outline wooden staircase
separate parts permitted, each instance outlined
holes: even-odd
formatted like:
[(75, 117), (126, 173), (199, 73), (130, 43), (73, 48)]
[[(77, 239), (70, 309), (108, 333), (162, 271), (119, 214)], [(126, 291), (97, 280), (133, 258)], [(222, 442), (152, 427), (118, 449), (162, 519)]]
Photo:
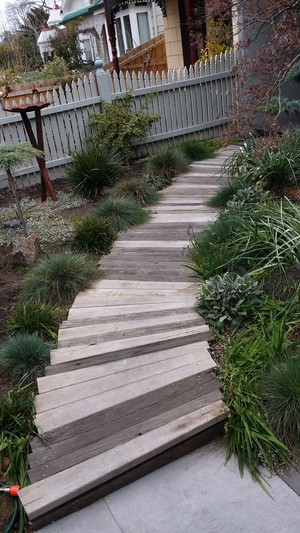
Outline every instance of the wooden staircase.
[(215, 364), (208, 351), (209, 329), (196, 312), (194, 305), (197, 289), (190, 271), (187, 267), (189, 231), (199, 232), (217, 215), (204, 204), (218, 185), (220, 167), (230, 151), (225, 149), (214, 159), (192, 165), (190, 173), (178, 177), (162, 196), (162, 201), (151, 210), (152, 218), (148, 224), (130, 230), (120, 235), (110, 255), (100, 260), (105, 275), (92, 289), (78, 295), (69, 313), (68, 319), (60, 328), (58, 348), (51, 353), (51, 364), (44, 377), (38, 380), (39, 394), (36, 399), (36, 424), (41, 436), (33, 439), (29, 474), (32, 485), (21, 490), (20, 497), (30, 520), (37, 529), (92, 502), (207, 442), (222, 432), (227, 414), (214, 372)]

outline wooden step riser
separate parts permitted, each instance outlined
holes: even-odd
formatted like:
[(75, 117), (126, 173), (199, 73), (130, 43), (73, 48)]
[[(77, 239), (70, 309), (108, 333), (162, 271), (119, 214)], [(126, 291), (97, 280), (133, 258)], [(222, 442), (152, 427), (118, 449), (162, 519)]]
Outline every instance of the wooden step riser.
[[(151, 410), (152, 418), (143, 420), (140, 423), (129, 426), (127, 418), (126, 427), (122, 432), (119, 424), (113, 423), (109, 428), (102, 426), (101, 434), (89, 444), (92, 434), (85, 435), (85, 439), (82, 447), (77, 443), (73, 451), (66, 440), (64, 451), (61, 446), (55, 454), (51, 446), (50, 453), (45, 449), (35, 457), (35, 453), (30, 454), (30, 469), (28, 472), (31, 483), (44, 479), (100, 454), (112, 448), (146, 433), (172, 421), (177, 417), (183, 416), (223, 398), (222, 394), (217, 388), (216, 384), (208, 383), (203, 386), (201, 393), (203, 395), (199, 399), (199, 389), (192, 389), (189, 394), (190, 397), (197, 396), (194, 400), (184, 404), (180, 403), (185, 399), (178, 397), (172, 400), (173, 406), (176, 399), (178, 404), (174, 409), (168, 410), (167, 403), (171, 404), (171, 401), (165, 402), (159, 409), (162, 414), (155, 417), (155, 412)], [(118, 432), (105, 436), (108, 431), (112, 431), (112, 428)], [(204, 395), (207, 390), (211, 390), (208, 394)], [(215, 391), (210, 389), (215, 386)]]
[[(202, 333), (188, 334), (184, 337), (180, 337), (172, 338), (143, 345), (135, 346), (131, 348), (124, 347), (107, 353), (103, 353), (99, 355), (96, 354), (90, 357), (80, 359), (80, 354), (78, 354), (78, 359), (67, 362), (54, 364), (46, 368), (46, 375), (50, 375), (58, 373), (70, 371), (114, 361), (146, 354), (156, 351), (181, 346), (195, 342), (203, 341), (207, 341), (211, 339), (211, 331), (206, 331)], [(84, 352), (84, 347), (82, 347), (82, 352)]]
[[(140, 391), (132, 391), (130, 399), (116, 403), (119, 400), (115, 393), (109, 397), (107, 403), (111, 405), (104, 409), (101, 404), (101, 394), (98, 401), (97, 397), (85, 400), (77, 409), (75, 404), (68, 406), (59, 410), (57, 408), (50, 419), (50, 412), (43, 413), (36, 416), (36, 425), (43, 438), (51, 441), (64, 439), (72, 437), (81, 433), (85, 433), (94, 428), (124, 417), (127, 413), (136, 413), (137, 418), (142, 408), (155, 404), (159, 401), (163, 401), (178, 394), (185, 388), (199, 386), (199, 393), (202, 381), (204, 383), (211, 379), (212, 375), (210, 371), (191, 375), (177, 381), (171, 381), (172, 372), (169, 373), (169, 383), (164, 386), (159, 386), (159, 377), (152, 385), (154, 389), (146, 393), (141, 393), (142, 387), (139, 387)], [(124, 398), (129, 397), (129, 394), (123, 394)]]
[(39, 393), (41, 394), (52, 391), (71, 386), (75, 384), (84, 383), (91, 380), (120, 373), (141, 367), (147, 367), (155, 363), (167, 361), (174, 358), (189, 356), (191, 354), (196, 354), (199, 361), (207, 359), (209, 344), (204, 341), (177, 347), (167, 350), (163, 350), (154, 352), (136, 357), (129, 358), (113, 362), (86, 368), (79, 369), (69, 372), (46, 376), (37, 379)]

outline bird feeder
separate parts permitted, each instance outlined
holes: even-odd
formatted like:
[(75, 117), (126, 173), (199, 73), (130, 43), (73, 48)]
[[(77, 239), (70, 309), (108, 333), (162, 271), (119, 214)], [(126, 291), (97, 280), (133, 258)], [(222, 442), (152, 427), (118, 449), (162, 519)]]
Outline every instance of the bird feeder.
[[(21, 91), (13, 91), (7, 86), (4, 92), (1, 96), (3, 110), (14, 113), (20, 113), (29, 139), (32, 146), (44, 153), (43, 127), (42, 123), (41, 110), (47, 107), (53, 103), (53, 88), (42, 87), (37, 89), (33, 83), (31, 89), (25, 89)], [(56, 200), (57, 196), (52, 184), (49, 174), (46, 168), (45, 156), (37, 157), (37, 161), (41, 174), (41, 201), (46, 201), (49, 194), (52, 200)], [(34, 112), (35, 116), (36, 132), (36, 137), (27, 113)]]

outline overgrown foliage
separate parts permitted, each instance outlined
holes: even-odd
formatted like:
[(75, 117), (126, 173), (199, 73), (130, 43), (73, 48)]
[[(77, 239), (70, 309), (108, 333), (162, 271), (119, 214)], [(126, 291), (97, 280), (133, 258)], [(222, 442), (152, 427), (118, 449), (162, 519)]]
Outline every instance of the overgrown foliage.
[(51, 38), (50, 42), (51, 46), (54, 50), (56, 55), (64, 60), (68, 66), (69, 69), (76, 69), (81, 67), (82, 63), (82, 55), (80, 46), (79, 33), (79, 21), (69, 21), (64, 28), (57, 28), (55, 36)]
[(211, 157), (214, 155), (214, 151), (206, 146), (202, 141), (198, 140), (188, 140), (181, 143), (180, 148), (189, 164), (195, 161), (200, 161)]
[(81, 152), (77, 152), (73, 154), (73, 162), (68, 166), (67, 171), (69, 181), (75, 192), (86, 198), (96, 198), (103, 194), (103, 187), (111, 187), (119, 180), (122, 173), (122, 165), (119, 153), (116, 149), (111, 149), (106, 146), (95, 141), (89, 141), (86, 146)]
[(64, 253), (55, 254), (47, 258), (37, 265), (31, 268), (25, 276), (23, 280), (21, 293), (25, 302), (39, 302), (55, 306), (67, 306), (71, 304), (78, 293), (83, 290), (90, 288), (93, 282), (101, 276), (101, 272), (98, 267), (96, 261), (89, 255), (68, 252)]
[(124, 197), (107, 197), (95, 208), (95, 215), (98, 217), (103, 217), (109, 220), (116, 232), (123, 231), (132, 226), (145, 223), (149, 218), (149, 214), (139, 206), (136, 202)]
[(43, 79), (48, 79), (59, 78), (63, 77), (67, 75), (69, 71), (68, 66), (64, 58), (62, 57), (55, 56), (53, 60), (49, 61), (45, 66), (40, 73), (40, 78)]
[(166, 179), (170, 179), (174, 178), (177, 174), (186, 172), (188, 168), (188, 162), (185, 156), (181, 150), (170, 144), (168, 147), (159, 151), (152, 155), (149, 159), (148, 166), (148, 170), (149, 174), (154, 175), (160, 176)]
[(15, 382), (22, 380), (25, 383), (31, 382), (35, 378), (44, 375), (45, 366), (50, 362), (50, 346), (44, 342), (42, 338), (36, 333), (18, 333), (18, 334), (11, 336), (5, 343), (0, 351), (0, 366), (5, 372), (8, 378)]
[(102, 112), (93, 114), (91, 124), (95, 129), (93, 137), (98, 143), (102, 143), (106, 147), (112, 147), (121, 152), (128, 162), (134, 154), (133, 143), (136, 139), (142, 140), (146, 137), (152, 125), (160, 119), (160, 115), (150, 114), (148, 109), (151, 101), (151, 96), (145, 99), (144, 103), (137, 110), (134, 106), (135, 96), (129, 92), (123, 97), (116, 97), (111, 103), (105, 102), (102, 103)]
[(159, 198), (158, 192), (153, 189), (147, 182), (144, 178), (132, 178), (121, 181), (113, 188), (112, 192), (112, 196), (116, 198), (124, 198), (129, 199), (135, 202), (141, 207), (152, 205), (158, 202)]
[(75, 227), (73, 239), (73, 248), (80, 252), (94, 252), (100, 254), (106, 254), (110, 251), (114, 241), (116, 238), (116, 234), (115, 227), (108, 218), (93, 216), (87, 216), (78, 222)]
[(18, 304), (14, 310), (7, 324), (8, 331), (14, 334), (17, 333), (37, 333), (46, 340), (55, 340), (57, 337), (57, 333), (62, 315), (61, 311), (54, 309), (48, 305), (38, 303), (32, 303)]
[(248, 274), (241, 276), (227, 272), (222, 276), (218, 275), (208, 280), (201, 285), (197, 299), (197, 310), (207, 322), (215, 327), (219, 330), (230, 329), (239, 325), (253, 314), (257, 306), (261, 304), (262, 292), (257, 282)]

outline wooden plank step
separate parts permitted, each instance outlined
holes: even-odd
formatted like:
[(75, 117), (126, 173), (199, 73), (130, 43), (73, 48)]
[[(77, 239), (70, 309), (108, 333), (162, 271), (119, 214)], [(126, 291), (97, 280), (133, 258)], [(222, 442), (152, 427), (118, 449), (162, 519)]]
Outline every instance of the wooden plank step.
[(110, 289), (124, 289), (129, 290), (127, 289), (157, 290), (161, 290), (165, 291), (172, 290), (182, 291), (185, 289), (190, 289), (190, 283), (172, 282), (143, 282), (121, 281), (117, 279), (115, 280), (109, 280), (103, 279), (93, 284), (93, 287), (97, 288)]
[[(121, 430), (119, 426), (117, 432), (103, 436), (113, 429), (102, 426), (103, 432), (95, 441), (95, 436), (92, 437), (92, 442), (90, 442), (91, 434), (87, 435), (84, 443), (80, 444), (78, 442), (74, 450), (74, 440), (59, 442), (59, 445), (44, 447), (31, 453), (29, 457), (30, 467), (28, 474), (32, 483), (44, 479), (102, 453), (110, 449), (159, 427), (181, 416), (189, 414), (196, 410), (222, 399), (222, 395), (220, 391), (216, 389), (206, 393), (211, 384), (208, 383), (203, 385), (201, 398), (197, 397), (185, 403), (183, 397), (177, 396), (172, 399), (173, 408), (168, 410), (166, 401), (163, 404), (163, 411), (155, 417), (155, 412), (152, 408), (151, 418), (147, 418), (144, 410), (144, 416), (140, 421), (128, 426)], [(195, 395), (196, 389), (189, 390), (189, 396)], [(171, 405), (170, 399), (168, 404)]]
[[(60, 325), (60, 329), (66, 329), (84, 326), (85, 325), (97, 325), (105, 324), (109, 322), (127, 319), (129, 318), (133, 320), (138, 319), (143, 319), (157, 317), (166, 317), (166, 310), (146, 311), (145, 307), (138, 312), (134, 313), (129, 313), (125, 314), (117, 311), (114, 315), (107, 316), (105, 313), (92, 317), (82, 317), (82, 315), (77, 319), (69, 319), (65, 321)], [(177, 315), (186, 313), (190, 313), (195, 310), (192, 305), (188, 307), (184, 305), (184, 306), (171, 309), (172, 314)], [(121, 311), (124, 306), (119, 308)], [(107, 309), (106, 307), (101, 309)]]
[(161, 331), (165, 329), (173, 329), (184, 326), (196, 325), (204, 322), (195, 311), (188, 313), (174, 314), (169, 314), (165, 316), (152, 317), (146, 316), (134, 319), (131, 316), (130, 320), (124, 320), (112, 321), (100, 324), (87, 325), (83, 324), (78, 326), (60, 329), (58, 337), (58, 347), (61, 347), (78, 343), (82, 344), (85, 342), (89, 344), (92, 342), (98, 342), (105, 339), (126, 338), (134, 336), (140, 336), (148, 333)]
[(38, 518), (44, 516), (57, 508), (99, 486), (168, 449), (200, 432), (226, 417), (223, 401), (219, 401), (199, 409), (193, 413), (182, 416), (162, 426), (99, 455), (68, 469), (68, 475), (63, 471), (21, 490), (19, 494), (21, 501), (30, 520), (38, 524)]
[[(188, 295), (180, 297), (175, 295), (171, 295), (159, 296), (152, 295), (142, 296), (144, 295), (136, 296), (130, 296), (117, 298), (117, 297), (105, 299), (99, 295), (92, 294), (92, 291), (88, 296), (84, 293), (80, 293), (76, 298), (73, 304), (74, 308), (78, 307), (82, 308), (87, 307), (95, 307), (95, 305), (104, 306), (119, 306), (131, 304), (142, 304), (147, 305), (147, 303), (175, 303), (182, 304), (187, 303), (188, 305), (192, 303), (192, 298)], [(151, 272), (150, 268), (147, 272)]]
[[(166, 349), (185, 344), (207, 340), (211, 337), (209, 329), (206, 325), (197, 326), (162, 332), (145, 336), (108, 342), (92, 345), (78, 345), (73, 347), (57, 349), (51, 352), (51, 362), (52, 368), (48, 366), (47, 370), (51, 373), (55, 365), (62, 364), (67, 364), (69, 371), (72, 364), (77, 368), (84, 366), (90, 366), (94, 364), (99, 364), (114, 360), (122, 359), (126, 357), (131, 357), (159, 350)], [(64, 371), (63, 367), (59, 367), (56, 371)]]
[[(164, 314), (170, 311), (174, 312), (182, 310), (191, 310), (194, 306), (194, 302), (191, 301), (188, 307), (185, 302), (181, 305), (177, 302), (157, 303), (149, 303), (147, 307), (143, 304), (135, 304), (103, 306), (100, 302), (98, 306), (96, 301), (94, 307), (85, 308), (84, 315), (83, 314), (80, 307), (72, 308), (69, 310), (68, 321), (71, 325), (73, 321), (78, 321), (84, 316), (85, 320), (95, 320), (99, 318), (99, 323), (103, 320), (110, 320), (113, 316), (124, 317), (134, 315), (138, 315), (148, 313), (150, 317), (153, 314), (160, 313)], [(68, 326), (63, 322), (64, 327)], [(127, 282), (131, 280), (123, 280)]]
[(38, 414), (81, 400), (109, 391), (145, 380), (164, 373), (192, 365), (197, 364), (197, 373), (214, 368), (215, 364), (207, 351), (199, 357), (198, 352), (193, 352), (164, 360), (150, 363), (121, 371), (104, 376), (97, 377), (93, 375), (89, 380), (71, 384), (42, 393), (40, 392), (36, 399), (36, 411)]
[(40, 435), (47, 439), (52, 437), (58, 440), (62, 437), (68, 438), (122, 417), (129, 412), (138, 412), (143, 406), (152, 405), (166, 397), (172, 396), (177, 389), (183, 390), (189, 385), (198, 383), (200, 391), (201, 379), (205, 380), (211, 374), (215, 364), (211, 360), (208, 370), (202, 371), (202, 362), (194, 363), (147, 378), (140, 381), (123, 385), (114, 390), (99, 392), (99, 387), (95, 384), (95, 394), (49, 410), (36, 414), (35, 423)]
[(158, 351), (152, 353), (115, 361), (91, 367), (83, 368), (68, 372), (63, 372), (59, 374), (45, 376), (37, 379), (39, 393), (41, 394), (72, 385), (88, 381), (95, 378), (103, 377), (139, 367), (147, 366), (151, 364), (178, 357), (197, 353), (199, 361), (207, 357), (208, 343), (205, 341), (174, 347), (170, 349)]

